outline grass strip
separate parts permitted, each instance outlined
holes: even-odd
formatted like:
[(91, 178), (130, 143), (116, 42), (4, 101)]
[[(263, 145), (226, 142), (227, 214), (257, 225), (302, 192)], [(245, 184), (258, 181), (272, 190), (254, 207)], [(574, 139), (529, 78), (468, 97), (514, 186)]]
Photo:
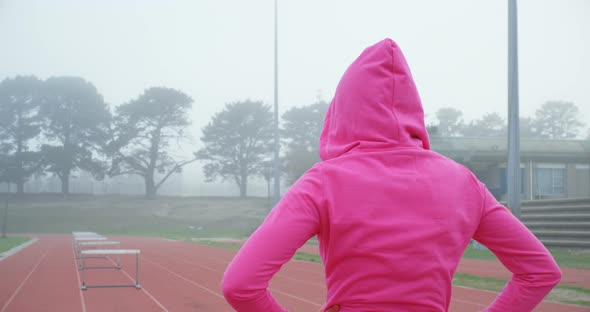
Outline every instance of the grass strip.
[[(577, 249), (565, 249), (553, 248), (549, 250), (561, 268), (566, 268), (590, 269), (590, 251)], [(478, 249), (468, 246), (463, 254), (463, 258), (489, 260), (495, 260), (496, 256), (490, 251), (486, 249)]]
[(7, 251), (24, 243), (30, 240), (30, 238), (28, 237), (7, 237), (3, 238), (0, 238), (0, 253)]
[(196, 243), (204, 244), (217, 247), (226, 248), (234, 250), (239, 250), (241, 247), (241, 245), (239, 244), (223, 242), (206, 240), (199, 240), (201, 241), (196, 241)]

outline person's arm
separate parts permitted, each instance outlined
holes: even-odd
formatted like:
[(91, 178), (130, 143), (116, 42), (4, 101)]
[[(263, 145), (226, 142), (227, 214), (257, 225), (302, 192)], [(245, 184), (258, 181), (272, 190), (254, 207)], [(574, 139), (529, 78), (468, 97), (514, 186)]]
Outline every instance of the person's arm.
[(268, 216), (261, 226), (253, 233), (234, 258), (224, 273), (222, 284), (223, 293), (226, 299), (237, 311), (251, 312), (266, 311), (264, 312), (285, 311), (272, 296), (268, 290), (269, 281), (282, 265), (291, 259), (296, 251), (309, 239), (318, 233), (320, 226), (320, 215), (318, 209), (323, 201), (320, 166), (316, 165), (302, 176), (289, 190)]
[(550, 253), (538, 239), (506, 208), (497, 202), (484, 185), (480, 185), (483, 196), (482, 218), (474, 236), (474, 239), (490, 249), (504, 265), (508, 269), (514, 274), (502, 291), (495, 300), (485, 311), (517, 311), (521, 312), (532, 311), (561, 279), (561, 271)]

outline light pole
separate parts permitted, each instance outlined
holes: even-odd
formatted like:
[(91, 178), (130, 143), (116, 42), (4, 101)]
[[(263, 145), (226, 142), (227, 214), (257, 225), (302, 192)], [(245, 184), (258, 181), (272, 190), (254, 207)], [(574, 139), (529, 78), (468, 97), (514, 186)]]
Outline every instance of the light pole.
[(508, 155), (507, 178), (507, 195), (508, 205), (512, 210), (513, 214), (520, 219), (521, 214), (520, 199), (521, 182), (520, 171), (520, 148), (519, 113), (518, 78), (517, 29), (517, 11), (516, 0), (508, 0)]
[(1, 238), (6, 238), (7, 225), (8, 211), (8, 196), (11, 194), (7, 194), (7, 198), (5, 200), (4, 210), (3, 221), (1, 232)]
[(279, 124), (278, 101), (278, 19), (277, 0), (275, 0), (274, 3), (275, 7), (274, 22), (274, 30), (275, 28), (274, 37), (274, 184), (273, 201), (276, 206), (280, 198), (280, 164), (279, 151), (280, 147), (279, 140)]

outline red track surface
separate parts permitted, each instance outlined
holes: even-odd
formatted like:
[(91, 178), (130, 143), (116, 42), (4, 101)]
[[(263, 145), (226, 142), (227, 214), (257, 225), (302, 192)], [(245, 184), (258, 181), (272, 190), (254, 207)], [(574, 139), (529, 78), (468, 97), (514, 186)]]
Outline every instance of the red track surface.
[[(81, 276), (73, 256), (71, 238), (66, 235), (40, 235), (40, 240), (14, 255), (0, 262), (0, 312), (56, 311), (65, 312), (77, 311), (92, 312), (131, 311), (215, 311), (232, 311), (223, 298), (220, 291), (220, 282), (224, 269), (235, 253), (231, 250), (182, 242), (169, 241), (155, 238), (116, 238), (122, 242), (121, 248), (141, 248), (139, 281), (143, 289), (127, 288), (91, 288), (83, 292), (79, 289)], [(319, 311), (325, 297), (325, 287), (323, 283), (323, 269), (321, 265), (293, 260), (282, 268), (271, 283), (271, 290), (280, 302), (291, 311)], [(87, 270), (87, 285), (103, 283), (118, 284), (133, 284), (135, 272), (135, 256), (121, 256), (122, 270), (110, 269)], [(454, 286), (451, 311), (480, 311), (495, 297), (496, 293)], [(535, 311), (590, 311), (589, 308), (545, 302)], [(105, 265), (112, 264), (105, 260), (94, 260), (88, 264)]]

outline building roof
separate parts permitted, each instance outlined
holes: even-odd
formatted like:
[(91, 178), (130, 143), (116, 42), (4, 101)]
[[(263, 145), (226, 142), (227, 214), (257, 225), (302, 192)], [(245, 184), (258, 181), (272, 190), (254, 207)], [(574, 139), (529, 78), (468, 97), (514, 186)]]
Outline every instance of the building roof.
[[(506, 161), (507, 155), (507, 139), (502, 137), (438, 137), (436, 136), (431, 138), (431, 149), (455, 160), (470, 161)], [(590, 163), (590, 140), (560, 140), (538, 139), (521, 139), (520, 144), (521, 156), (521, 160), (572, 162)]]

